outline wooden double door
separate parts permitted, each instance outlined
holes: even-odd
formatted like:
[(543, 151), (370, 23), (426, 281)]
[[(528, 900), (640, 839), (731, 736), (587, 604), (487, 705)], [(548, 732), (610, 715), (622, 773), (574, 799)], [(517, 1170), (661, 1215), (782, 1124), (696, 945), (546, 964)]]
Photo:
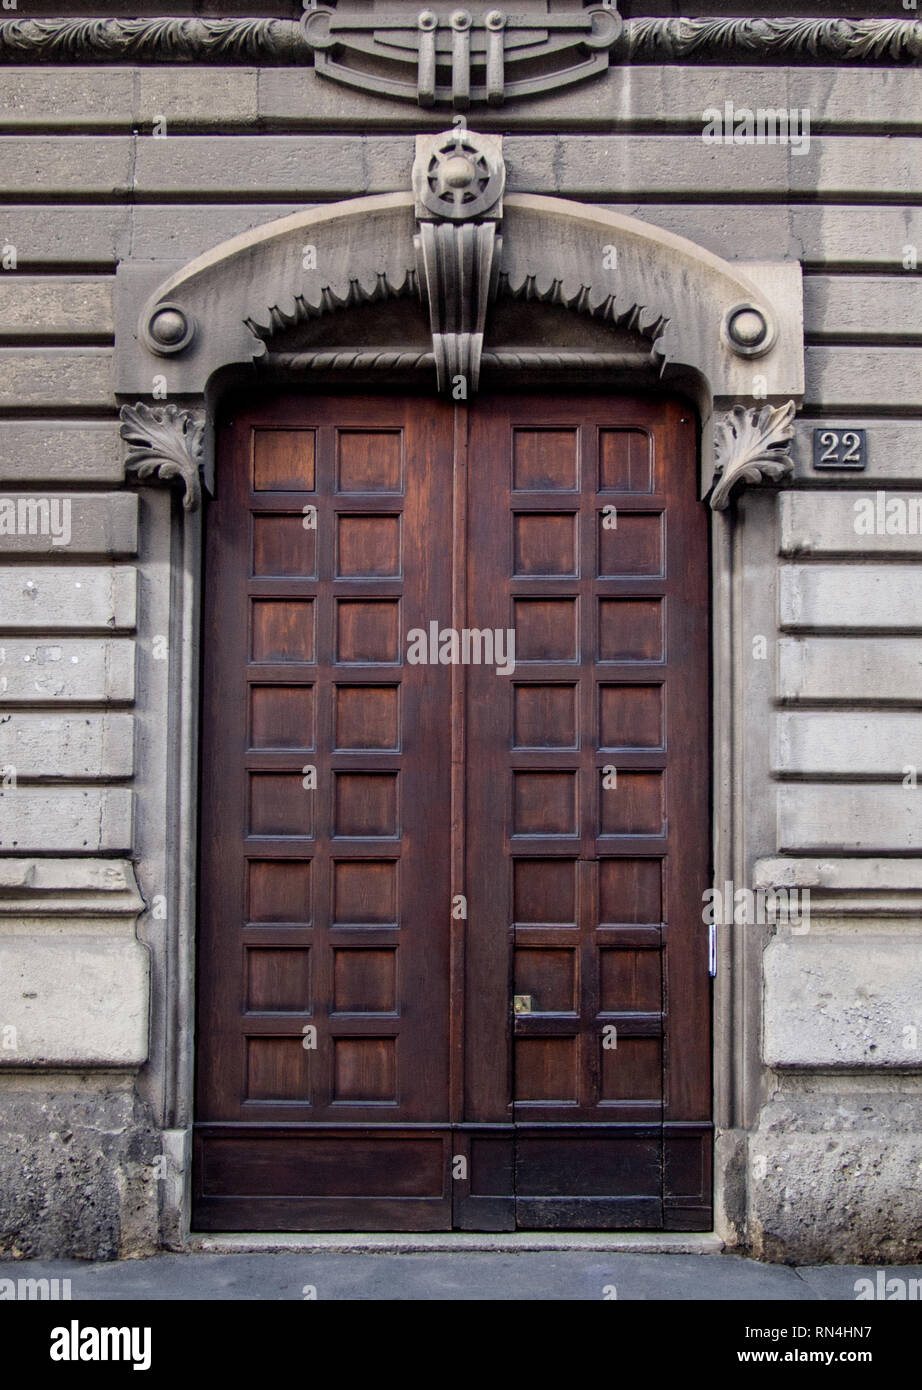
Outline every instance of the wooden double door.
[(702, 898), (709, 871), (708, 562), (705, 511), (696, 498), (695, 419), (678, 401), (601, 396), (503, 395), (455, 406), (424, 397), (303, 395), (241, 403), (220, 432), (219, 491), (207, 518), (204, 588), (200, 910), (193, 1227), (214, 1230), (400, 1230), (550, 1228), (708, 1229), (711, 1223), (710, 998)]

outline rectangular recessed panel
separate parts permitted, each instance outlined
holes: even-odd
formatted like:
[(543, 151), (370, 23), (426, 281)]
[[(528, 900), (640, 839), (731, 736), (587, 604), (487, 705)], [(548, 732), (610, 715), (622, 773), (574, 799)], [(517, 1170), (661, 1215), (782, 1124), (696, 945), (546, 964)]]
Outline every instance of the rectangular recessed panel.
[(343, 600), (336, 601), (336, 660), (340, 663), (387, 664), (399, 663), (401, 656), (399, 629), (399, 599), (371, 600)]
[(513, 906), (515, 923), (523, 925), (543, 923), (576, 924), (576, 861), (565, 859), (519, 859), (514, 861), (514, 883)]
[(574, 1103), (578, 1100), (577, 1078), (578, 1039), (573, 1037), (517, 1037), (514, 1044), (515, 1060), (515, 1101)]
[(660, 1012), (662, 1008), (661, 953), (655, 949), (603, 948), (600, 952), (600, 1011), (605, 1012)]
[(437, 1198), (442, 1196), (445, 1180), (444, 1146), (441, 1137), (410, 1138), (405, 1134), (398, 1137), (372, 1133), (331, 1136), (303, 1130), (295, 1136), (290, 1133), (266, 1135), (265, 1143), (255, 1147), (251, 1139), (234, 1137), (207, 1137), (204, 1142), (203, 1188), (206, 1196), (296, 1198), (312, 1193), (335, 1199), (372, 1198)]
[(314, 662), (314, 609), (312, 600), (253, 599), (251, 603), (251, 660), (255, 662)]
[[(518, 1138), (516, 1146), (516, 1191), (518, 1197), (556, 1196), (560, 1198), (593, 1196), (638, 1199), (645, 1193), (662, 1193), (662, 1141), (660, 1136), (639, 1138), (609, 1131), (600, 1135), (585, 1130), (580, 1134), (567, 1137), (538, 1135)], [(660, 1224), (655, 1221), (634, 1223), (642, 1225)]]
[(315, 432), (311, 430), (292, 430), (258, 429), (253, 431), (253, 491), (313, 491), (315, 486)]
[(664, 574), (664, 548), (663, 544), (664, 518), (662, 513), (644, 513), (619, 510), (612, 526), (612, 517), (599, 513), (599, 577), (632, 576), (660, 576)]
[(252, 685), (250, 689), (250, 721), (249, 744), (251, 748), (313, 748), (313, 687), (309, 685), (288, 686), (276, 685)]
[(518, 599), (514, 600), (513, 615), (516, 639), (516, 662), (576, 661), (578, 653), (577, 630), (577, 599)]
[(573, 490), (579, 487), (578, 460), (578, 437), (576, 429), (536, 429), (516, 428), (513, 432), (513, 489), (518, 490)]
[(636, 429), (602, 429), (599, 433), (599, 491), (653, 492), (653, 451), (651, 437), (644, 431)]
[(397, 686), (374, 685), (364, 686), (338, 685), (335, 690), (334, 721), (334, 746), (341, 749), (397, 750), (399, 742), (398, 709), (399, 690)]
[(252, 573), (254, 577), (314, 577), (316, 573), (316, 528), (306, 529), (303, 525), (304, 517), (276, 514), (258, 514), (253, 517), (253, 540)]
[(338, 430), (337, 435), (337, 487), (342, 492), (400, 492), (402, 488), (402, 433), (398, 430)]
[(576, 704), (577, 685), (540, 684), (532, 685), (517, 684), (514, 688), (514, 747), (550, 747), (573, 748), (577, 747)]
[(662, 748), (664, 735), (663, 706), (664, 687), (660, 685), (600, 685), (599, 690), (599, 746), (603, 748), (652, 749)]
[(634, 859), (625, 857), (599, 860), (599, 914), (601, 922), (635, 924), (658, 923), (662, 920), (661, 859)]
[(397, 861), (340, 860), (333, 863), (332, 884), (332, 921), (334, 925), (366, 924), (371, 925), (397, 925)]
[(395, 948), (350, 948), (333, 950), (333, 1012), (379, 1013), (396, 1011), (396, 965), (397, 953)]
[(513, 833), (517, 835), (571, 835), (577, 832), (577, 785), (575, 772), (514, 772), (514, 798)]
[(605, 598), (599, 601), (599, 660), (610, 662), (651, 661), (661, 662), (664, 657), (663, 600), (658, 598), (649, 599)]
[(553, 948), (531, 948), (517, 947), (514, 954), (514, 971), (515, 993), (532, 996), (532, 1013), (571, 1012), (577, 1009), (576, 950)]
[(516, 513), (513, 517), (514, 545), (514, 574), (522, 576), (575, 576), (577, 572), (576, 514), (528, 513)]
[(338, 1037), (333, 1040), (334, 1072), (333, 1099), (339, 1102), (396, 1102), (397, 1071), (396, 1066), (396, 1039), (392, 1037), (382, 1038), (348, 1038)]
[(664, 834), (663, 779), (661, 772), (622, 772), (616, 772), (616, 786), (605, 787), (605, 773), (600, 776), (600, 834), (658, 836)]
[(662, 1099), (662, 1047), (660, 1038), (638, 1037), (618, 1037), (616, 1048), (604, 1047), (600, 1039), (599, 1048), (601, 1079), (601, 1100), (606, 1101), (634, 1101), (649, 1100), (658, 1101)]
[(401, 574), (400, 515), (365, 514), (361, 515), (339, 515), (337, 521), (337, 577), (346, 578), (397, 577)]
[(248, 1037), (247, 1042), (247, 1080), (246, 1095), (248, 1100), (311, 1102), (310, 1064), (311, 1052), (303, 1046), (303, 1038), (298, 1036), (293, 1038), (263, 1037)]
[(304, 924), (311, 922), (311, 861), (287, 860), (250, 860), (248, 866), (248, 895), (247, 918), (253, 922), (286, 922)]
[(269, 1012), (309, 1012), (311, 1008), (310, 969), (310, 948), (248, 947), (247, 952), (247, 1008), (252, 1011)]
[(342, 837), (396, 836), (398, 832), (397, 791), (397, 773), (348, 773), (340, 772), (335, 774), (334, 835)]
[(249, 774), (250, 792), (249, 834), (256, 836), (285, 837), (289, 836), (310, 837), (313, 833), (313, 798), (317, 795), (317, 791), (305, 790), (301, 773), (254, 772)]

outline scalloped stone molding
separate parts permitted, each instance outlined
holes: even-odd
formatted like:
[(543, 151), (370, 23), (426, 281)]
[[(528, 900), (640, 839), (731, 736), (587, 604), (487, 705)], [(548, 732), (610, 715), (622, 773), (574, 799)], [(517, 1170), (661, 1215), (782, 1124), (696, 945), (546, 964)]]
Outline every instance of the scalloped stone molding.
[[(0, 21), (0, 62), (21, 63), (174, 62), (216, 60), (225, 63), (310, 64), (314, 52), (298, 20), (158, 18), (154, 19), (18, 19)], [(919, 62), (922, 58), (922, 21), (896, 18), (855, 20), (831, 17), (822, 19), (680, 18), (643, 18), (626, 20), (610, 52), (612, 62), (667, 62), (716, 59), (762, 63), (791, 60), (821, 64), (857, 62)]]

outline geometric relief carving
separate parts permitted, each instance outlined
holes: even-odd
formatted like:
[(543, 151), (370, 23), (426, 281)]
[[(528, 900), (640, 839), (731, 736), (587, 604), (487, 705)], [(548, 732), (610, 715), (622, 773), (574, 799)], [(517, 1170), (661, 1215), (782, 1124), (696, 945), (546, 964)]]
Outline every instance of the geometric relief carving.
[(577, 658), (577, 598), (516, 598), (513, 603), (513, 616), (516, 639), (516, 662), (574, 662)]
[(314, 659), (314, 606), (312, 600), (253, 599), (251, 603), (251, 661), (255, 663), (312, 663)]
[(654, 491), (653, 476), (653, 439), (647, 432), (639, 429), (614, 429), (606, 428), (599, 431), (599, 491), (650, 492)]
[(662, 921), (662, 862), (658, 859), (605, 858), (599, 861), (599, 916), (601, 924), (654, 924)]
[(647, 513), (619, 510), (616, 519), (616, 526), (611, 526), (612, 517), (599, 513), (599, 577), (624, 576), (663, 576), (664, 517), (663, 513)]
[(575, 490), (579, 488), (578, 437), (576, 430), (530, 429), (519, 427), (513, 430), (513, 489), (520, 491), (549, 489), (558, 490)]
[(659, 597), (637, 599), (619, 598), (604, 598), (599, 601), (599, 661), (619, 663), (636, 662), (662, 662), (664, 658), (663, 599)]
[(616, 785), (606, 786), (604, 776), (600, 773), (600, 835), (631, 835), (662, 836), (664, 832), (664, 800), (663, 773), (656, 771), (631, 772), (618, 770), (616, 777)]
[(259, 429), (252, 430), (253, 452), (253, 491), (313, 491), (315, 487), (315, 430)]
[(402, 491), (403, 454), (403, 436), (400, 430), (363, 431), (340, 428), (337, 432), (337, 489), (341, 492), (381, 492), (394, 493)]
[(514, 861), (513, 900), (514, 921), (518, 925), (545, 924), (575, 925), (577, 904), (576, 861), (568, 859), (545, 859), (519, 858)]

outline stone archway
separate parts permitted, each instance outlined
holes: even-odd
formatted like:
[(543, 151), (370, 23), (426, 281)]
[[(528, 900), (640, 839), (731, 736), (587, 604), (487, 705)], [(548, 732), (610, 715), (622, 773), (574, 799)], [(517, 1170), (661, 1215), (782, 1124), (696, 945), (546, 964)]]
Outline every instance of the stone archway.
[[(733, 513), (722, 515), (736, 483), (785, 474), (794, 404), (804, 393), (800, 267), (792, 264), (731, 264), (692, 243), (632, 218), (566, 200), (503, 192), (501, 141), (467, 132), (459, 156), (457, 130), (419, 140), (414, 190), (352, 200), (296, 214), (230, 240), (184, 266), (128, 262), (119, 267), (116, 369), (128, 468), (142, 477), (180, 478), (185, 486), (181, 600), (174, 633), (184, 656), (175, 734), (182, 744), (179, 959), (174, 986), (180, 1020), (159, 1064), (175, 1072), (177, 1131), (186, 1137), (191, 1119), (191, 1027), (181, 1016), (194, 972), (195, 868), (195, 794), (200, 491), (215, 488), (213, 433), (217, 410), (227, 383), (285, 379), (317, 383), (431, 382), (431, 391), (476, 393), (481, 373), (500, 373), (505, 380), (581, 381), (609, 389), (659, 383), (681, 389), (697, 403), (701, 426), (699, 491), (715, 508), (713, 543), (715, 882), (734, 877), (733, 780), (730, 765), (733, 654)], [(753, 1039), (732, 1037), (724, 1025), (744, 984), (726, 974), (718, 983), (716, 1074), (741, 1076), (751, 1062)], [(452, 158), (468, 158), (478, 182), (468, 203), (449, 200), (459, 216), (443, 215), (440, 194), (463, 183), (464, 169), (443, 167)], [(718, 1085), (717, 1129), (724, 1123), (726, 1084)], [(436, 179), (423, 195), (435, 159)]]

